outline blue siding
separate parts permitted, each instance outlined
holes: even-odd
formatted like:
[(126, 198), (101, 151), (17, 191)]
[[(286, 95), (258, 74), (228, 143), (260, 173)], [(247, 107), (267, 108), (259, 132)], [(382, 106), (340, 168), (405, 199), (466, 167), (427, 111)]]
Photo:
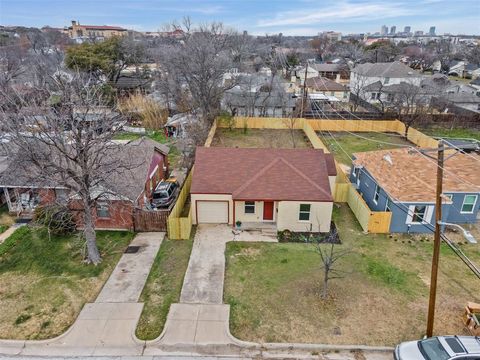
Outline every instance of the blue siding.
[[(433, 229), (435, 221), (435, 207), (434, 203), (397, 203), (390, 199), (385, 191), (380, 187), (379, 197), (377, 203), (374, 202), (374, 198), (376, 183), (366, 169), (362, 168), (359, 172), (360, 183), (357, 191), (360, 193), (372, 211), (385, 211), (386, 204), (387, 200), (390, 200), (389, 206), (392, 212), (392, 218), (390, 228), (390, 232), (395, 233), (431, 233)], [(480, 194), (477, 200), (473, 213), (469, 214), (462, 214), (461, 209), (466, 193), (452, 193), (452, 204), (446, 204), (442, 205), (442, 221), (446, 222), (463, 224), (464, 223), (472, 223), (476, 221), (480, 208)], [(407, 224), (408, 208), (413, 205), (422, 205), (433, 206), (433, 213), (429, 224)], [(357, 177), (353, 175), (353, 165), (350, 176), (350, 181), (355, 184), (357, 183)]]
[[(446, 194), (450, 194), (453, 195), (452, 199), (452, 203), (450, 207), (449, 215), (446, 221), (453, 223), (473, 223), (476, 221), (478, 212), (480, 211), (480, 193), (450, 193), (446, 192)], [(477, 195), (477, 201), (475, 205), (473, 213), (469, 214), (461, 213), (461, 209), (466, 195)]]

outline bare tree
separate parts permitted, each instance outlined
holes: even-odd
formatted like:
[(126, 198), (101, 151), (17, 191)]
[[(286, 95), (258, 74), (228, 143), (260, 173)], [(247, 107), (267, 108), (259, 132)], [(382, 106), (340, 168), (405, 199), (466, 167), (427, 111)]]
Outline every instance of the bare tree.
[(368, 77), (352, 71), (351, 75), (350, 88), (350, 94), (354, 96), (350, 96), (350, 102), (352, 109), (352, 111), (356, 111), (358, 107), (365, 98), (365, 88), (368, 84)]
[(299, 119), (292, 114), (291, 116), (282, 120), (285, 125), (289, 131), (290, 136), (293, 149), (294, 148), (296, 148), (296, 135), (298, 120)]
[[(87, 250), (87, 261), (93, 264), (101, 263), (101, 257), (96, 244), (95, 221), (97, 200), (109, 197), (108, 185), (115, 176), (133, 176), (129, 171), (136, 166), (132, 163), (135, 159), (124, 161), (128, 156), (121, 156), (122, 152), (118, 144), (111, 141), (119, 129), (117, 116), (112, 112), (107, 111), (97, 112), (96, 107), (104, 105), (102, 87), (89, 85), (91, 79), (78, 75), (70, 81), (54, 78), (46, 91), (49, 95), (46, 102), (40, 103), (24, 97), (20, 101), (5, 93), (7, 100), (14, 104), (15, 108), (2, 111), (0, 115), (10, 141), (8, 151), (16, 167), (15, 176), (26, 178), (28, 182), (39, 186), (58, 186), (67, 190), (74, 200), (83, 225), (83, 229)], [(58, 99), (52, 103), (52, 96)]]
[(220, 109), (220, 102), (225, 91), (236, 85), (231, 82), (223, 83), (223, 75), (235, 65), (235, 61), (242, 59), (241, 51), (243, 47), (238, 45), (238, 34), (232, 31), (226, 30), (220, 22), (201, 26), (193, 32), (189, 24), (184, 22), (183, 27), (184, 35), (181, 42), (169, 48), (169, 51), (160, 54), (159, 62), (164, 69), (165, 81), (173, 81), (187, 89), (190, 95), (192, 105), (198, 109), (204, 121), (210, 124), (218, 113)]
[(317, 240), (314, 244), (317, 253), (319, 254), (323, 271), (322, 299), (326, 299), (328, 295), (329, 280), (345, 277), (346, 271), (338, 269), (339, 261), (352, 252), (348, 249), (338, 249), (338, 245), (335, 245), (336, 229), (330, 232), (325, 240), (317, 236)]

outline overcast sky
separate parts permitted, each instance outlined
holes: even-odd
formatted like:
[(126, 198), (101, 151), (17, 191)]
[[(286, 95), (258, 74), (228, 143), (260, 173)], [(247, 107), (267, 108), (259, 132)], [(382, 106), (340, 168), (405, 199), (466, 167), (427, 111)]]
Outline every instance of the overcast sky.
[(313, 35), (326, 30), (336, 30), (344, 33), (377, 32), (383, 24), (389, 26), (396, 25), (398, 31), (409, 25), (414, 30), (428, 31), (429, 26), (436, 26), (437, 34), (450, 33), (480, 34), (480, 0), (386, 0), (380, 1), (370, 0), (201, 0), (20, 0), (0, 0), (0, 25), (44, 26), (61, 27), (69, 25), (71, 20), (77, 20), (84, 24), (107, 25), (117, 25), (141, 31), (154, 31), (160, 29), (165, 24), (189, 14), (194, 22), (220, 21), (241, 31), (245, 30), (253, 34), (277, 33), (281, 32), (286, 35)]

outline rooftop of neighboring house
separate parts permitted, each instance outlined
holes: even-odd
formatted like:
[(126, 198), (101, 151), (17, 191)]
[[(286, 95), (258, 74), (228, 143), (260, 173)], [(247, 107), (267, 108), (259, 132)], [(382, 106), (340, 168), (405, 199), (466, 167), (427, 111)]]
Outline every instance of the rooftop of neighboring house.
[(469, 103), (480, 104), (480, 96), (474, 94), (463, 92), (459, 92), (461, 93), (448, 93), (443, 95), (444, 98), (453, 103)]
[(333, 201), (328, 176), (336, 176), (336, 170), (332, 154), (326, 154), (320, 149), (269, 149), (247, 148), (224, 148), (216, 147), (212, 148), (198, 147), (196, 152), (195, 165), (192, 181), (191, 193), (204, 194), (232, 194), (233, 199), (240, 200), (314, 201), (325, 202)]
[(401, 78), (405, 78), (422, 77), (423, 75), (410, 68), (410, 67), (398, 61), (387, 63), (371, 63), (359, 64), (351, 71), (360, 75), (370, 77), (378, 77)]
[(222, 102), (231, 106), (246, 107), (284, 107), (291, 108), (295, 107), (297, 99), (293, 94), (281, 92), (274, 92), (270, 93), (266, 92), (254, 92), (242, 91), (235, 88), (225, 92)]
[[(108, 156), (104, 156), (105, 161), (105, 165), (101, 171), (103, 180), (98, 186), (107, 193), (116, 195), (128, 200), (135, 201), (143, 190), (148, 176), (148, 172), (155, 150), (166, 155), (169, 153), (169, 147), (148, 138), (143, 137), (124, 144), (114, 143), (111, 147), (107, 147), (104, 151), (108, 152)], [(29, 163), (30, 159), (19, 156), (12, 155), (6, 159), (0, 156), (0, 174), (0, 187), (53, 188), (63, 188), (61, 178), (55, 179), (50, 176), (48, 178), (36, 171), (36, 167)]]
[[(415, 150), (408, 148), (400, 149), (371, 151), (353, 154), (354, 158), (353, 164), (357, 167), (362, 167), (366, 169), (380, 187), (395, 200), (406, 202), (435, 202), (435, 183), (437, 168), (436, 160), (427, 158)], [(473, 154), (459, 154), (453, 156), (445, 161), (444, 183), (443, 185), (444, 193), (453, 192), (480, 192), (480, 185), (479, 166), (480, 156)]]
[(311, 64), (310, 66), (316, 70), (320, 72), (338, 72), (342, 70), (342, 65), (337, 63), (336, 64), (330, 63), (323, 63), (321, 64)]
[(312, 88), (319, 91), (345, 91), (347, 90), (346, 86), (340, 84), (334, 81), (324, 77), (319, 76), (319, 77), (308, 78), (306, 81), (306, 86), (310, 88)]

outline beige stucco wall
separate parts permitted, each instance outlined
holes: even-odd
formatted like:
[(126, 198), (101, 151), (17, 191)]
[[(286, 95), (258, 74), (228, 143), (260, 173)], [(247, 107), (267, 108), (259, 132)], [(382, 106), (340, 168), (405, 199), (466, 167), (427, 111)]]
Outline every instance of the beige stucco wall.
[[(291, 231), (298, 231), (329, 232), (333, 206), (333, 202), (309, 202), (287, 201), (282, 201), (278, 203), (277, 224), (277, 229), (280, 231), (287, 229)], [(310, 221), (299, 221), (299, 214), (300, 204), (311, 204)]]
[(329, 176), (328, 178), (329, 178), (330, 191), (333, 195), (335, 188), (336, 180), (336, 176)]
[[(251, 222), (264, 222), (263, 215), (263, 201), (255, 201), (255, 214), (245, 214), (244, 207), (244, 201), (235, 201), (235, 221), (241, 221), (242, 223)], [(278, 203), (274, 202), (273, 216), (273, 223), (276, 219), (276, 209)], [(267, 220), (266, 222), (272, 222)]]
[(231, 195), (215, 194), (191, 194), (192, 224), (197, 224), (196, 201), (200, 200), (219, 201), (228, 201), (229, 205), (229, 218), (228, 223), (233, 225), (233, 204)]

